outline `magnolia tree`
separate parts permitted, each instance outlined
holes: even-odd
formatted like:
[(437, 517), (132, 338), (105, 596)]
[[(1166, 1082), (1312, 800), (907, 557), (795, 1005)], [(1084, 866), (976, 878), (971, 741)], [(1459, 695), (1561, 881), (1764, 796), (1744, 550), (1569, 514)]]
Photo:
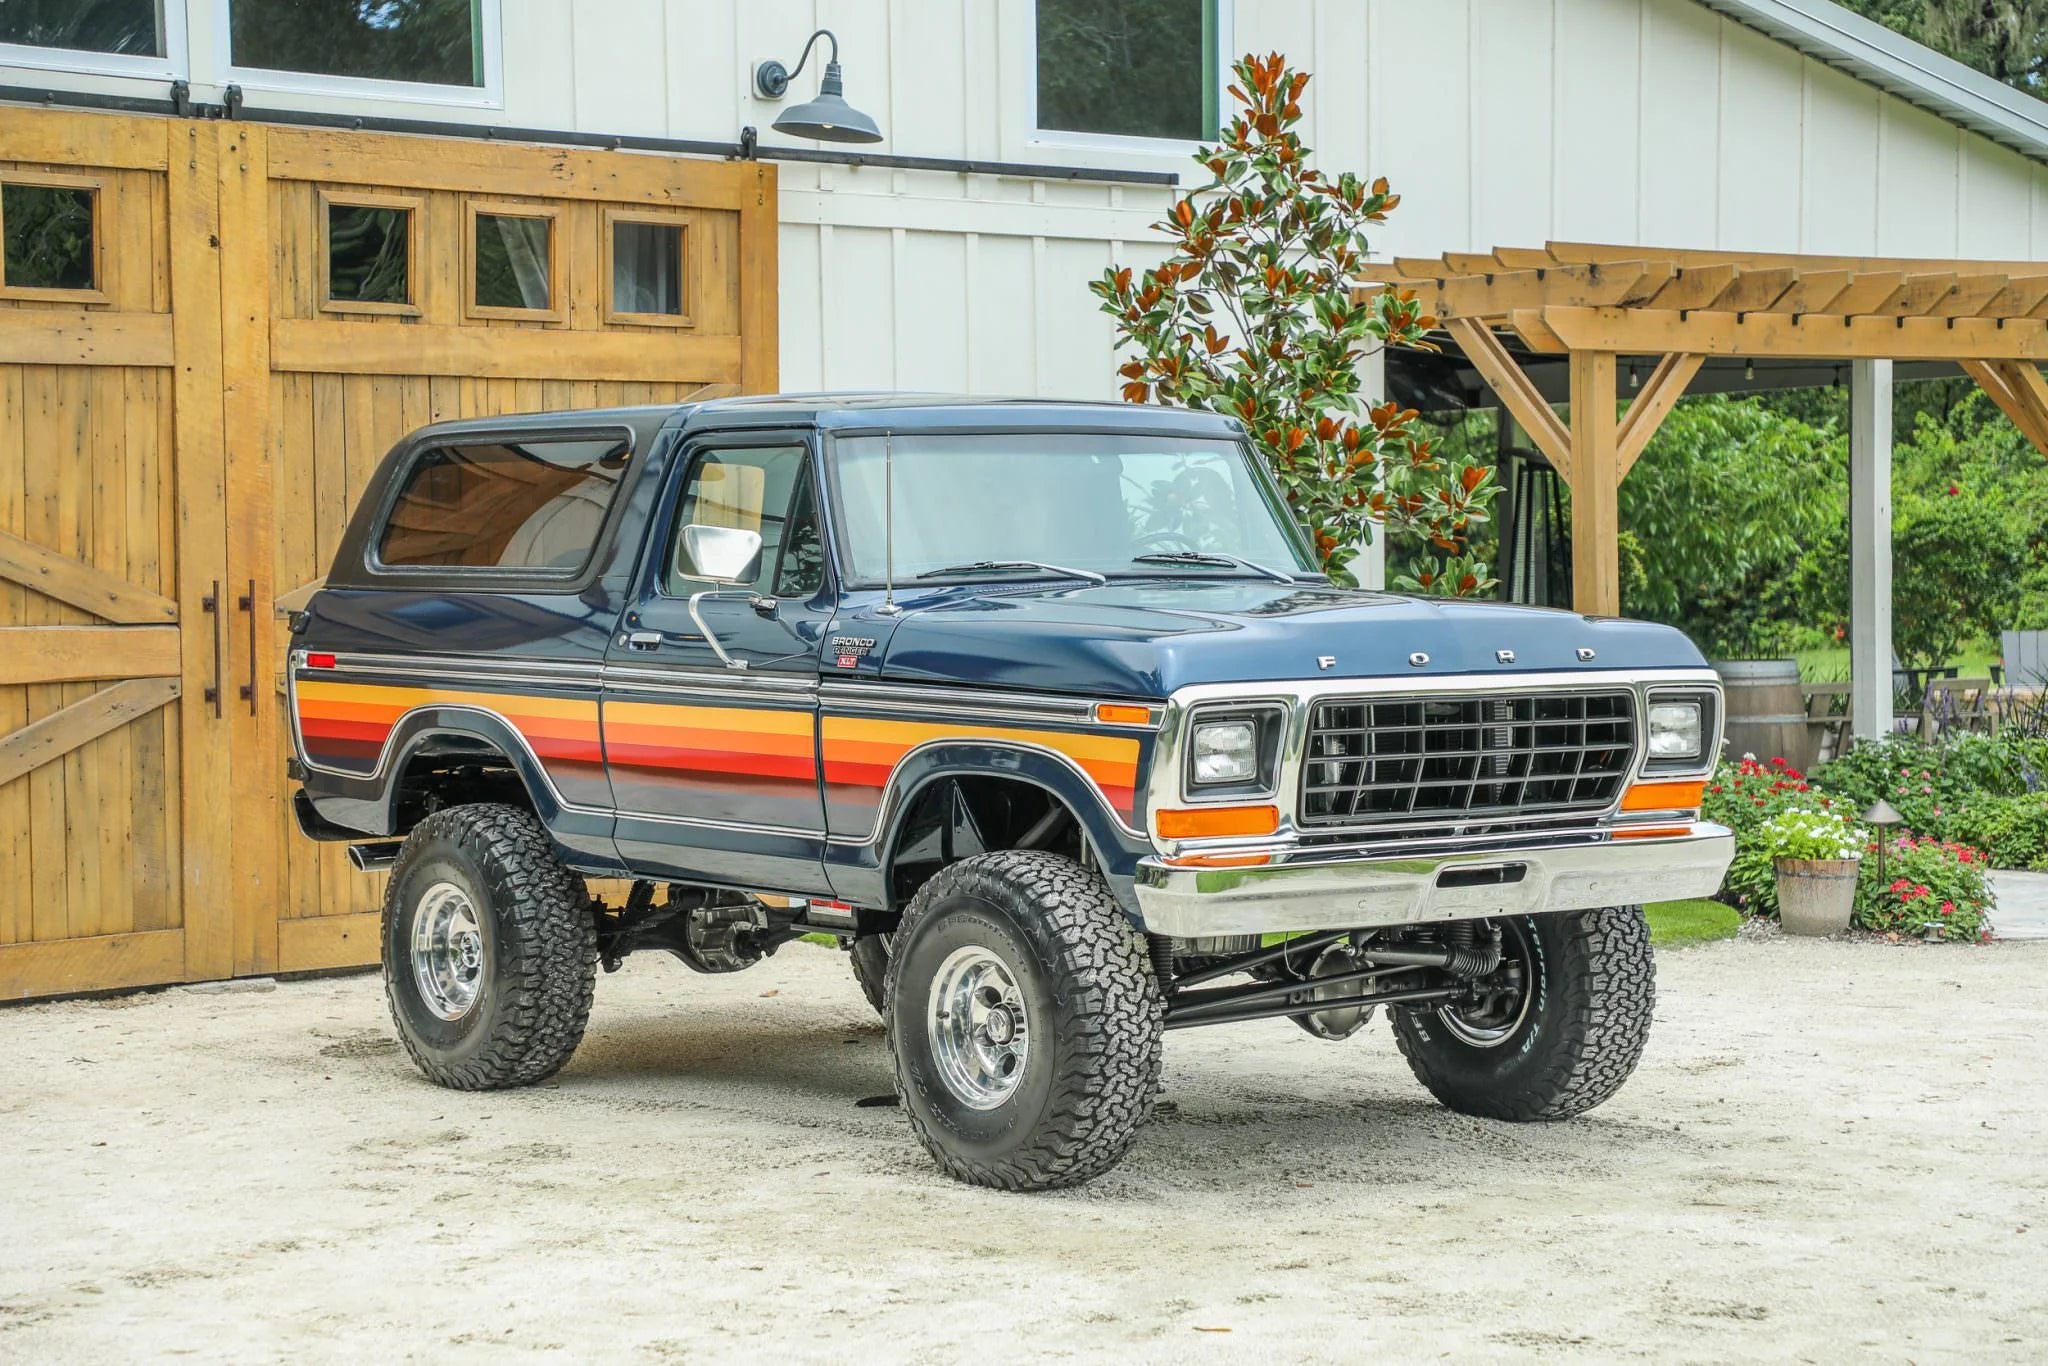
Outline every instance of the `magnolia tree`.
[(1160, 227), (1172, 251), (1155, 270), (1111, 269), (1090, 286), (1117, 321), (1118, 344), (1134, 354), (1121, 368), (1124, 399), (1212, 410), (1241, 418), (1274, 471), (1295, 515), (1309, 529), (1324, 568), (1340, 582), (1352, 581), (1348, 565), (1381, 527), (1395, 527), (1430, 547), (1419, 576), (1397, 581), (1405, 589), (1462, 595), (1485, 592), (1494, 582), (1468, 549), (1471, 528), (1485, 519), (1497, 488), (1490, 467), (1443, 455), (1417, 430), (1418, 413), (1387, 402), (1367, 411), (1360, 394), (1359, 361), (1387, 344), (1433, 350), (1425, 335), (1436, 325), (1410, 291), (1381, 291), (1355, 303), (1352, 284), (1367, 255), (1366, 225), (1383, 222), (1400, 201), (1383, 178), (1368, 185), (1349, 172), (1331, 180), (1310, 166), (1298, 132), (1301, 94), (1310, 79), (1275, 55), (1236, 62), (1229, 93), (1240, 107), (1216, 147), (1203, 147), (1195, 157), (1215, 179), (1175, 203)]

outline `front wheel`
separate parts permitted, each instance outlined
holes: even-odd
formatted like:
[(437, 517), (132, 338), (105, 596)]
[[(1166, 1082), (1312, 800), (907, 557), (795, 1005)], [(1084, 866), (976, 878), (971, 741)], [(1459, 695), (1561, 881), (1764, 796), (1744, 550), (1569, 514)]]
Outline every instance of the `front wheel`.
[(1467, 1114), (1511, 1121), (1560, 1120), (1583, 1113), (1610, 1098), (1632, 1073), (1643, 1051), (1654, 1008), (1654, 966), (1647, 924), (1639, 906), (1527, 916), (1501, 921), (1502, 962), (1472, 1001), (1392, 1012), (1397, 1043), (1417, 1078), (1448, 1108)]
[(410, 833), (393, 871), (383, 912), (382, 944), (387, 1000), (402, 1043), (428, 1079), (453, 1089), (482, 1090), (528, 1085), (546, 1078), (565, 1065), (582, 1038), (592, 1003), (597, 955), (595, 925), (582, 879), (556, 859), (544, 829), (530, 812), (501, 804), (455, 806), (429, 816)]
[(1107, 1171), (1123, 1157), (1152, 1107), (1160, 1066), (1164, 1008), (1143, 944), (1101, 877), (1062, 857), (1039, 851), (1009, 851), (967, 859), (936, 874), (916, 893), (890, 943), (884, 1013), (899, 1095), (916, 1136), (942, 1169), (961, 1181), (1015, 1191), (1079, 1185)]

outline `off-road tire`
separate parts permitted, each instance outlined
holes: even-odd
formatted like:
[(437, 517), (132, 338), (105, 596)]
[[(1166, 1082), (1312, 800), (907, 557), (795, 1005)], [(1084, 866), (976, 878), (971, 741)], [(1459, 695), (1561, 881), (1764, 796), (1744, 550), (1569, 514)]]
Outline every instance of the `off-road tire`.
[(1647, 924), (1639, 905), (1525, 917), (1520, 921), (1538, 960), (1530, 1012), (1515, 1033), (1492, 1047), (1479, 1048), (1452, 1035), (1433, 1009), (1393, 1010), (1393, 1029), (1400, 1049), (1417, 1078), (1445, 1106), (1461, 1113), (1509, 1121), (1557, 1121), (1578, 1115), (1609, 1099), (1623, 1084), (1640, 1060), (1651, 1022), (1655, 998), (1654, 965)]
[[(1008, 851), (979, 856), (952, 865), (924, 883), (904, 915), (890, 946), (884, 1016), (899, 1098), (916, 1136), (943, 1172), (967, 1183), (1018, 1191), (1075, 1186), (1101, 1175), (1122, 1159), (1151, 1110), (1159, 1078), (1164, 1009), (1142, 937), (1130, 924), (1103, 879), (1068, 859), (1041, 851)], [(928, 1025), (933, 981), (947, 955), (971, 944), (1000, 957), (1022, 992), (1031, 1042), (1015, 1092), (994, 1109), (975, 1109), (960, 1100), (937, 1074)]]
[(852, 973), (864, 997), (879, 1016), (883, 1014), (889, 954), (889, 935), (862, 935), (853, 941), (848, 952)]
[[(489, 1090), (531, 1085), (556, 1073), (581, 1042), (592, 1003), (597, 960), (596, 929), (583, 879), (556, 859), (544, 829), (531, 812), (508, 805), (480, 804), (453, 807), (431, 815), (411, 832), (393, 869), (381, 919), (386, 996), (401, 1042), (425, 1076), (441, 1085), (460, 1090)], [(476, 1001), (459, 1019), (443, 1021), (427, 1006), (411, 965), (413, 919), (427, 889), (450, 880), (468, 892), (482, 927), (484, 969)]]

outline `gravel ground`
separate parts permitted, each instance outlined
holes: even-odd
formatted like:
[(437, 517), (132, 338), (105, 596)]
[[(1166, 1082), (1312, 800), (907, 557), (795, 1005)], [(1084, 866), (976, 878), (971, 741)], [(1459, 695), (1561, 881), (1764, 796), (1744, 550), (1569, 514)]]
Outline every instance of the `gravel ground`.
[(1278, 1021), (1171, 1036), (1164, 1111), (1120, 1170), (1078, 1193), (1013, 1197), (954, 1185), (931, 1170), (896, 1110), (858, 1104), (891, 1089), (881, 1038), (837, 953), (799, 944), (748, 974), (711, 980), (651, 957), (602, 982), (589, 1039), (558, 1081), (530, 1092), (463, 1096), (421, 1082), (392, 1041), (377, 980), (364, 975), (224, 993), (190, 989), (1, 1011), (0, 1358), (68, 1362), (191, 1354), (210, 1359), (389, 1360), (435, 1357), (1015, 1359), (1022, 1355), (1359, 1360), (1369, 1355), (2038, 1360), (2048, 1316), (2047, 944), (1921, 948), (1786, 940), (1719, 943), (1663, 956), (1657, 1025), (1641, 1069), (1614, 1102), (1568, 1125), (1518, 1127), (1457, 1117), (1436, 1107), (1410, 1078), (1382, 1022), (1344, 1044), (1321, 1043)]

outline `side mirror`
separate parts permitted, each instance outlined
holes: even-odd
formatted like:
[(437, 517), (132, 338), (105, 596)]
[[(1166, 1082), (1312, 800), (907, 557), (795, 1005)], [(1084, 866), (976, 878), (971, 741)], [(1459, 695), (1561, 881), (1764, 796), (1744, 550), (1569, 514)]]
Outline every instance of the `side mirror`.
[(693, 570), (688, 577), (729, 585), (749, 584), (762, 546), (762, 538), (758, 532), (746, 529), (693, 524), (685, 525), (681, 533), (681, 547)]

